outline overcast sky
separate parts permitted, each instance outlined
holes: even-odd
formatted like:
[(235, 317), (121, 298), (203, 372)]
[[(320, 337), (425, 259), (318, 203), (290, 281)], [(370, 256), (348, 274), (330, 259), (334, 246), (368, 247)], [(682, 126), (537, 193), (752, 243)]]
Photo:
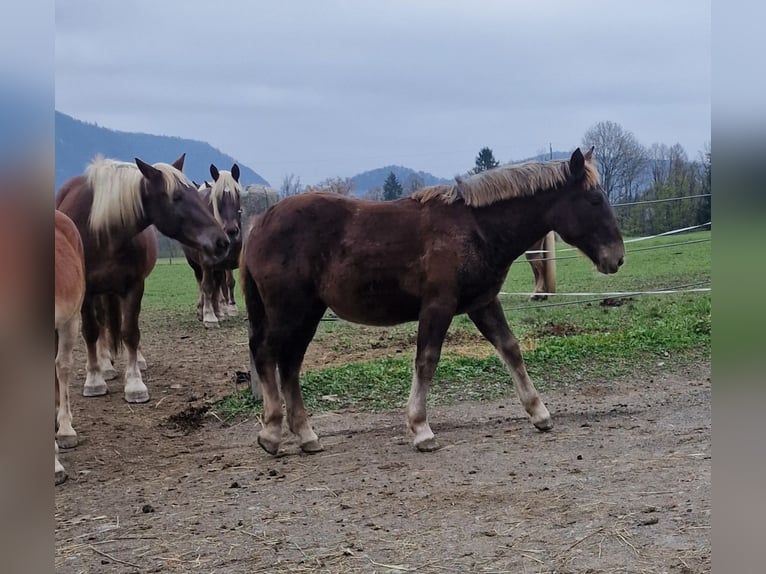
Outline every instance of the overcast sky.
[(584, 132), (597, 121), (610, 120), (633, 132), (643, 144), (680, 142), (693, 159), (710, 139), (710, 2), (702, 0), (612, 1), (408, 0), (236, 0), (200, 1), (178, 0), (69, 0), (56, 3), (56, 109), (80, 119), (118, 130), (147, 132), (204, 140), (247, 165), (278, 187), (284, 175), (294, 172), (306, 185), (331, 176), (351, 176), (365, 170), (395, 163), (449, 178), (472, 167), (480, 147), (489, 146), (499, 161), (519, 160), (548, 149), (569, 151), (580, 145)]

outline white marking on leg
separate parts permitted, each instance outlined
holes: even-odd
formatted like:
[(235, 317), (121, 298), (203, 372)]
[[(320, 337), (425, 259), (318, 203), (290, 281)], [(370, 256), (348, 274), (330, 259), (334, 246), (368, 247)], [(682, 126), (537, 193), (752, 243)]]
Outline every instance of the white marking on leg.
[(137, 363), (140, 370), (146, 370), (147, 368), (147, 364), (146, 360), (141, 351), (140, 346), (137, 352)]
[(212, 302), (210, 298), (206, 292), (203, 297), (203, 323), (206, 328), (216, 328), (220, 326), (218, 319), (214, 311)]
[(96, 344), (91, 345), (87, 345), (86, 379), (83, 389), (83, 396), (88, 397), (101, 396), (107, 394), (107, 385), (100, 368), (96, 348)]
[[(522, 359), (517, 365), (511, 355), (499, 352), (500, 357), (511, 373), (517, 395), (522, 405), (529, 416), (532, 423), (538, 428), (542, 430), (549, 430), (552, 426), (551, 416), (548, 410), (530, 379)], [(512, 344), (516, 346), (519, 356), (521, 356), (518, 347), (518, 343), (514, 338)]]
[(58, 444), (54, 438), (54, 476), (55, 484), (58, 485), (64, 482), (67, 478), (67, 474), (64, 467), (60, 462), (58, 458)]
[(143, 381), (142, 376), (137, 361), (137, 350), (127, 347), (127, 365), (125, 375), (125, 384), (124, 389), (126, 401), (132, 403), (140, 403), (147, 402), (149, 398), (148, 390)]
[(113, 365), (111, 352), (109, 349), (109, 343), (106, 329), (103, 329), (97, 341), (97, 352), (100, 370), (104, 379), (107, 380), (111, 380), (119, 376)]
[(413, 377), (410, 394), (407, 405), (407, 418), (408, 426), (415, 436), (413, 443), (416, 447), (430, 445), (434, 440), (434, 434), (431, 429), (427, 419), (426, 406), (426, 392), (425, 387), (418, 378), (417, 362), (413, 367)]

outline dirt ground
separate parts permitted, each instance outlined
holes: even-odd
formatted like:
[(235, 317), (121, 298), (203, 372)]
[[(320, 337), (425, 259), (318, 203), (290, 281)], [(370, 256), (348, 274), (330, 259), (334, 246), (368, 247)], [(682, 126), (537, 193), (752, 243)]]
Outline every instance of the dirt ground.
[[(144, 325), (143, 346), (150, 367), (144, 376), (153, 398), (145, 405), (128, 405), (122, 398), (122, 377), (109, 382), (110, 395), (89, 400), (80, 396), (85, 371), (81, 369), (73, 389), (74, 424), (80, 438), (79, 446), (60, 455), (70, 479), (56, 489), (56, 572), (67, 573), (199, 572), (206, 573), (304, 572), (533, 573), (662, 572), (687, 574), (711, 571), (711, 452), (710, 367), (708, 362), (665, 373), (655, 368), (621, 380), (577, 383), (542, 394), (557, 425), (551, 433), (540, 433), (528, 422), (515, 396), (505, 400), (430, 408), (429, 419), (443, 449), (429, 454), (414, 451), (404, 424), (403, 409), (381, 414), (340, 411), (314, 414), (313, 425), (325, 447), (324, 453), (303, 456), (292, 438), (284, 444), (286, 455), (274, 459), (256, 445), (257, 418), (224, 424), (208, 409), (211, 402), (234, 390), (236, 371), (247, 371), (244, 322), (238, 318), (218, 332)], [(311, 346), (308, 366), (344, 360), (320, 344)], [(78, 363), (84, 367), (83, 352), (78, 349)]]

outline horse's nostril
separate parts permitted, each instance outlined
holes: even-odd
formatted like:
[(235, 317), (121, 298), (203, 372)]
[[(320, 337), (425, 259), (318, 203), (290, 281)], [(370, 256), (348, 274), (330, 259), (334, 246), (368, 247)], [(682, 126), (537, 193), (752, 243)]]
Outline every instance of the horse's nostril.
[(618, 261), (618, 266), (622, 266), (624, 262), (624, 257), (620, 257), (620, 259)]
[(228, 249), (229, 245), (229, 241), (224, 238), (217, 238), (215, 245), (215, 254), (219, 256), (225, 253)]
[(235, 238), (238, 235), (239, 231), (237, 228), (230, 228), (226, 230), (227, 235), (231, 238)]

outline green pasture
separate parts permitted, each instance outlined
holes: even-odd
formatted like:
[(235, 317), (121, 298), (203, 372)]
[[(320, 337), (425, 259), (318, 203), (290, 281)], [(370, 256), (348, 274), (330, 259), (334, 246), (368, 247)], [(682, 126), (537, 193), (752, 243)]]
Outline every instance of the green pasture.
[[(694, 292), (665, 295), (638, 295), (622, 299), (619, 306), (603, 306), (604, 296), (552, 297), (546, 302), (532, 302), (522, 294), (532, 291), (533, 278), (530, 266), (521, 258), (512, 266), (501, 296), (511, 328), (521, 341), (528, 370), (539, 389), (571, 382), (607, 384), (616, 377), (638, 372), (649, 379), (660, 370), (680, 368), (689, 362), (709, 359), (711, 334), (711, 292)], [(315, 409), (351, 406), (361, 409), (378, 410), (402, 406), (408, 397), (416, 329), (415, 322), (387, 329), (358, 326), (342, 321), (322, 321), (314, 341), (337, 354), (360, 355), (373, 348), (379, 351), (374, 358), (303, 372), (302, 385), (307, 405)], [(625, 264), (616, 275), (600, 275), (586, 258), (563, 243), (557, 244), (557, 292), (623, 292), (670, 289), (686, 285), (709, 287), (711, 275), (711, 231), (704, 231), (626, 244)], [(433, 403), (500, 398), (513, 393), (509, 375), (488, 344), (484, 354), (462, 352), (460, 343), (467, 341), (480, 348), (480, 335), (467, 317), (454, 318), (429, 399)], [(198, 294), (191, 270), (183, 260), (174, 260), (172, 264), (161, 260), (147, 282), (144, 305), (147, 315), (157, 319), (196, 322), (193, 313)], [(224, 416), (235, 416), (255, 407), (245, 390), (221, 402), (219, 412)], [(243, 342), (247, 339), (244, 320), (239, 327)]]

